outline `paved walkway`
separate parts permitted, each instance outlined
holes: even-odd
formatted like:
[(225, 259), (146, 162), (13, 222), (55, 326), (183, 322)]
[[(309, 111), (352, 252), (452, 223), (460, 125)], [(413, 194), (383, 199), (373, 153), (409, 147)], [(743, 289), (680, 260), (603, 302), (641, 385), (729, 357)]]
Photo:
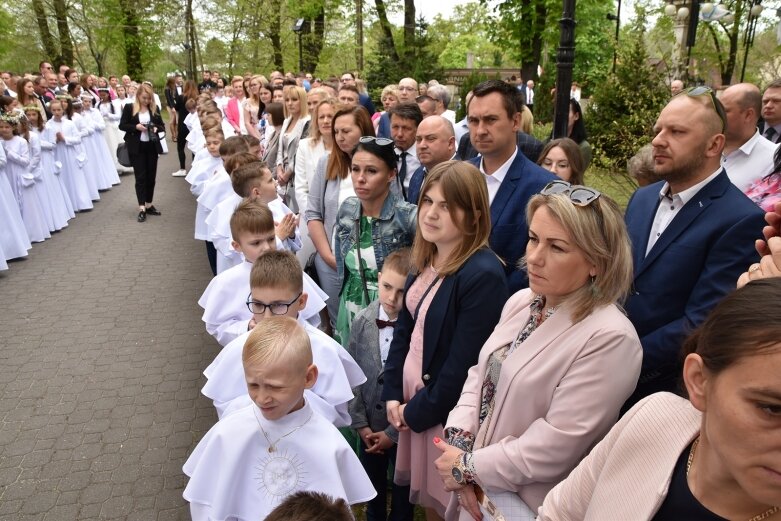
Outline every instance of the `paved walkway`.
[(92, 212), (78, 214), (69, 227), (42, 244), (35, 245), (26, 260), (11, 263), (9, 271), (0, 272), (0, 520), (26, 521), (113, 520), (187, 520), (190, 515), (181, 494), (186, 482), (180, 468), (197, 442), (216, 420), (212, 405), (198, 394), (204, 381), (201, 372), (215, 356), (219, 346), (205, 333), (196, 300), (211, 278), (203, 244), (192, 239), (195, 205), (185, 180), (169, 176), (176, 164), (175, 154), (162, 158), (158, 170), (158, 190), (154, 201), (163, 216), (149, 216), (144, 224), (137, 223), (133, 176), (122, 176), (122, 184), (103, 194)]

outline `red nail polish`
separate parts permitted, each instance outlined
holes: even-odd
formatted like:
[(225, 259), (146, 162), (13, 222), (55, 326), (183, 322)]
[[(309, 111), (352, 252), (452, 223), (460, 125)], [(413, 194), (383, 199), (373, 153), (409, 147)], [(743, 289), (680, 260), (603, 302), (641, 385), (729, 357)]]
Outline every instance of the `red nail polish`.
[(433, 439), (434, 443), (438, 443), (442, 440), (438, 437), (434, 437)]

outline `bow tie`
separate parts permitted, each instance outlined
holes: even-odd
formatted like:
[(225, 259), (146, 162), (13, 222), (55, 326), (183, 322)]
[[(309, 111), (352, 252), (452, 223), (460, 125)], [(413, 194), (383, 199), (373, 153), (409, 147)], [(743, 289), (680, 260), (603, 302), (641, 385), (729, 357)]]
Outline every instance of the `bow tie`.
[(383, 320), (378, 318), (377, 320), (376, 318), (376, 323), (378, 328), (381, 329), (388, 327), (395, 328), (396, 322), (394, 321), (389, 321)]

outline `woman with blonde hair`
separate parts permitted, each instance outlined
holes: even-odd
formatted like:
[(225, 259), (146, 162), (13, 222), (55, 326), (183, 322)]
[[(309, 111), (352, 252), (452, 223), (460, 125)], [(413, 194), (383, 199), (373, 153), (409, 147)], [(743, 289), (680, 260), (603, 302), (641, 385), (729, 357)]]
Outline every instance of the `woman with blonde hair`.
[(417, 217), (417, 227), (412, 252), (413, 274), (408, 278), (405, 293), (385, 366), (383, 397), (387, 402), (388, 421), (399, 431), (395, 479), (396, 484), (410, 487), (410, 501), (425, 507), (428, 520), (442, 519), (449, 497), (434, 467), (439, 452), (432, 442), (441, 434), (448, 413), (456, 403), (469, 368), (477, 362), (480, 347), (493, 331), (509, 293), (501, 261), (488, 247), (491, 225), (489, 198), (484, 177), (476, 167), (466, 162), (447, 161), (438, 165), (429, 172), (422, 187)]
[(611, 199), (590, 188), (554, 180), (530, 200), (526, 212), (530, 234), (523, 263), (529, 276), (529, 287), (514, 294), (503, 307), (501, 320), (480, 350), (478, 362), (470, 370), (459, 399), (447, 418), (444, 440), (435, 442), (441, 454), (435, 464), (445, 488), (451, 492), (447, 520), (479, 519), (478, 497), (507, 515), (524, 513), (532, 520), (546, 493), (576, 466), (583, 454), (606, 434), (617, 418), (622, 404), (636, 387), (643, 352), (636, 331), (619, 306), (631, 288), (633, 262), (629, 240), (620, 209)]
[[(332, 98), (325, 98), (315, 106), (312, 116), (309, 137), (302, 139), (299, 143), (296, 155), (294, 180), (296, 201), (300, 214), (305, 214), (308, 205), (309, 186), (319, 160), (332, 150), (333, 138), (331, 134), (332, 120), (337, 108), (337, 102)], [(308, 233), (308, 226), (300, 227), (302, 247), (296, 254), (304, 266), (315, 250)]]
[(124, 137), (133, 167), (135, 178), (135, 188), (139, 209), (137, 218), (138, 222), (145, 222), (147, 214), (158, 216), (162, 214), (152, 204), (154, 193), (158, 158), (159, 132), (164, 131), (165, 126), (154, 100), (154, 94), (151, 87), (142, 83), (137, 90), (134, 103), (126, 105), (123, 109), (119, 127), (125, 133)]
[(375, 112), (372, 116), (372, 120), (376, 133), (378, 130), (381, 116), (399, 103), (398, 92), (398, 85), (394, 84), (391, 84), (384, 87), (381, 94), (381, 100), (384, 110)]
[(264, 76), (260, 75), (255, 75), (250, 78), (248, 86), (248, 96), (244, 101), (243, 105), (245, 126), (249, 135), (262, 140), (262, 137), (257, 127), (261, 113), (265, 111), (265, 104), (261, 101), (260, 94), (260, 90), (268, 85), (268, 82)]
[(284, 90), (284, 109), (285, 119), (281, 128), (278, 143), (275, 174), (279, 192), (287, 206), (295, 213), (299, 212), (298, 206), (295, 197), (294, 189), (295, 159), (300, 139), (308, 137), (311, 120), (306, 102), (307, 93), (302, 87), (294, 86), (287, 86)]
[(361, 137), (373, 135), (373, 129), (369, 115), (363, 106), (340, 108), (333, 116), (331, 131), (333, 146), (331, 152), (323, 156), (318, 163), (309, 185), (308, 201), (305, 216), (309, 233), (316, 250), (315, 265), (319, 279), (319, 285), (328, 295), (327, 304), (331, 327), (335, 328), (338, 312), (339, 296), (341, 285), (337, 275), (337, 261), (332, 249), (334, 229), (339, 208), (344, 201), (355, 194), (350, 174), (351, 156)]

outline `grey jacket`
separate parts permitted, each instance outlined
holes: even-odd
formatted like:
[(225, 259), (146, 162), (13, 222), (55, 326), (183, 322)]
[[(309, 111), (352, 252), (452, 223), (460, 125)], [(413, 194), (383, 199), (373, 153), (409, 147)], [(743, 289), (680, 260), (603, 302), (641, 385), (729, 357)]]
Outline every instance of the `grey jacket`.
[(330, 152), (326, 152), (320, 159), (317, 164), (314, 175), (311, 179), (309, 187), (307, 209), (304, 216), (306, 222), (314, 220), (318, 220), (322, 221), (324, 226), (326, 235), (330, 244), (333, 237), (333, 229), (335, 225), (339, 206), (339, 194), (341, 179), (337, 179), (333, 181), (326, 181), (326, 169)]
[(349, 403), (348, 407), (352, 422), (351, 427), (357, 430), (367, 426), (374, 432), (384, 431), (394, 442), (398, 443), (398, 431), (390, 425), (387, 419), (386, 404), (381, 398), (383, 383), (384, 371), (380, 357), (379, 338), (379, 331), (375, 321), (379, 316), (379, 301), (374, 301), (366, 308), (358, 313), (354, 319), (351, 329), (347, 350), (363, 371), (367, 379), (365, 383), (352, 390), (355, 396)]

